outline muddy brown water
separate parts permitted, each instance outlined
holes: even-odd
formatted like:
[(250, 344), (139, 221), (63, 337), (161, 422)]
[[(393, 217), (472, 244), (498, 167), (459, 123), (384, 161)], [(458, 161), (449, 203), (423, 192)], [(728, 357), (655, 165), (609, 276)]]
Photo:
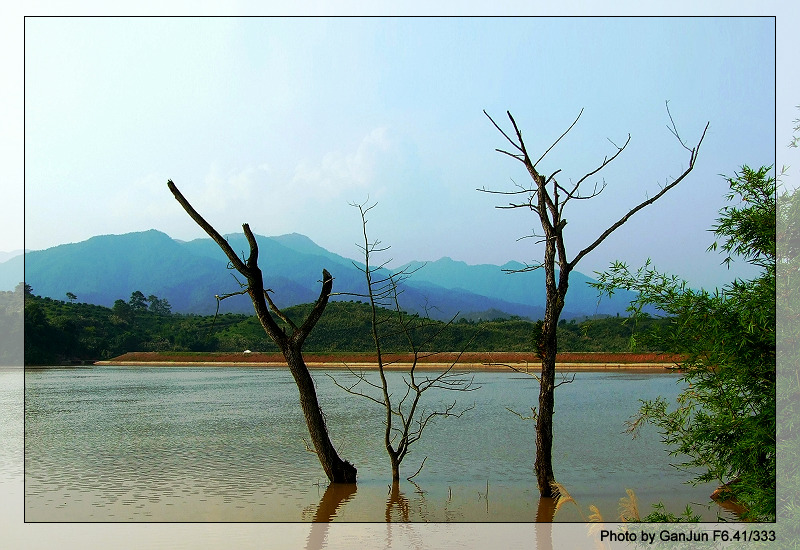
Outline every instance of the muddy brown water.
[[(382, 412), (374, 402), (346, 394), (332, 383), (330, 376), (346, 383), (348, 374), (340, 369), (315, 369), (313, 373), (332, 438), (341, 456), (359, 467), (358, 486), (329, 488), (317, 458), (306, 449), (304, 424), (292, 378), (286, 369), (204, 367), (101, 366), (86, 368), (29, 369), (25, 374), (25, 520), (31, 522), (201, 521), (234, 522), (535, 522), (540, 505), (533, 470), (533, 424), (508, 410), (529, 415), (539, 390), (535, 378), (510, 371), (479, 371), (467, 373), (481, 389), (465, 394), (430, 392), (426, 408), (443, 407), (454, 399), (469, 409), (461, 419), (437, 418), (403, 463), (404, 475), (412, 475), (425, 458), (425, 465), (413, 481), (391, 488), (389, 462), (381, 445)], [(555, 521), (581, 521), (593, 503), (609, 522), (617, 518), (619, 501), (629, 487), (637, 493), (640, 510), (647, 514), (652, 503), (662, 501), (677, 513), (689, 502), (708, 520), (716, 520), (719, 508), (709, 504), (713, 485), (686, 485), (687, 474), (669, 466), (677, 459), (668, 455), (655, 430), (646, 430), (635, 440), (623, 433), (625, 420), (637, 411), (639, 399), (674, 398), (681, 388), (677, 374), (620, 371), (576, 372), (574, 381), (556, 389), (554, 464), (557, 479), (566, 486), (579, 505), (562, 507)], [(390, 380), (400, 392), (400, 373), (391, 372)]]

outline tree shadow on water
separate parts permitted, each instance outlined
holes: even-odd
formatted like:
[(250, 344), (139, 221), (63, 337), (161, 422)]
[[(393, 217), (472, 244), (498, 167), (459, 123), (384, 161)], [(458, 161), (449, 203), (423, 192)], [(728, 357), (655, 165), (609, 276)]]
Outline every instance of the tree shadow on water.
[[(341, 507), (348, 502), (355, 496), (357, 488), (356, 484), (329, 484), (322, 496), (313, 517), (310, 531), (305, 545), (306, 550), (321, 550), (325, 548), (328, 542), (328, 535), (329, 523), (340, 516)], [(553, 550), (553, 522), (556, 513), (558, 498), (539, 498), (535, 520), (535, 550)], [(400, 523), (411, 524), (411, 503), (401, 490), (399, 482), (390, 485), (386, 496), (384, 517), (386, 524), (388, 543), (391, 547), (392, 524)], [(413, 532), (402, 531), (406, 535), (410, 535), (413, 540)]]
[(540, 497), (537, 509), (535, 530), (536, 550), (553, 550), (552, 533), (552, 526), (556, 511), (557, 498)]
[[(385, 519), (387, 523), (396, 522), (403, 522), (408, 523), (410, 516), (410, 508), (409, 501), (401, 491), (398, 482), (394, 482), (389, 488), (386, 502)], [(393, 520), (392, 514), (395, 509), (400, 516)]]
[[(340, 516), (341, 507), (353, 498), (356, 493), (357, 486), (353, 484), (330, 484), (322, 496), (313, 517), (311, 527), (306, 544), (306, 550), (323, 550), (328, 542), (329, 523)], [(399, 483), (393, 483), (389, 488), (386, 496), (384, 516), (386, 524), (386, 543), (391, 547), (392, 531), (391, 525), (396, 523), (407, 524), (411, 523), (411, 503), (401, 490)], [(423, 548), (422, 541), (415, 541), (413, 530), (403, 529), (403, 533), (407, 536), (414, 547)]]
[(331, 483), (326, 489), (320, 501), (315, 514), (312, 520), (311, 530), (307, 539), (306, 550), (319, 550), (324, 548), (328, 530), (328, 525), (336, 515), (339, 509), (343, 504), (352, 499), (356, 492), (357, 488), (357, 484)]
[[(401, 490), (399, 482), (394, 482), (389, 488), (386, 500), (385, 514), (386, 526), (386, 539), (383, 547), (388, 549), (395, 546), (394, 542), (402, 541), (401, 545), (396, 545), (405, 550), (410, 548), (422, 550), (427, 547), (422, 533), (419, 533), (411, 519), (411, 503)], [(415, 504), (415, 513), (425, 515), (419, 506), (424, 507), (424, 497)], [(424, 495), (424, 491), (415, 483), (409, 479), (419, 495)]]

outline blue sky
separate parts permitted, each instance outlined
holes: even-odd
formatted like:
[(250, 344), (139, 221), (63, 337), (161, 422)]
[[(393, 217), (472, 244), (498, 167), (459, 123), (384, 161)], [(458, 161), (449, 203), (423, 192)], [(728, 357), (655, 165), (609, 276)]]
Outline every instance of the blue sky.
[[(686, 158), (666, 131), (666, 98), (686, 139), (693, 139), (706, 119), (712, 124), (694, 175), (664, 199), (635, 218), (578, 266), (587, 274), (620, 257), (637, 266), (648, 254), (662, 267), (704, 284), (730, 276), (704, 248), (725, 185), (717, 174), (733, 172), (741, 163), (761, 164), (777, 153), (777, 166), (792, 165), (783, 182), (797, 188), (800, 150), (787, 148), (800, 99), (797, 63), (798, 10), (785, 0), (699, 0), (536, 3), (498, 0), (489, 7), (467, 0), (384, 2), (300, 0), (292, 3), (141, 0), (133, 5), (92, 1), (30, 0), (3, 3), (0, 31), (5, 53), (0, 58), (0, 157), (2, 194), (0, 252), (23, 248), (23, 228), (31, 249), (78, 240), (97, 233), (116, 233), (154, 227), (180, 238), (200, 236), (166, 191), (164, 180), (171, 176), (219, 228), (233, 232), (243, 220), (265, 235), (298, 230), (339, 253), (352, 253), (358, 230), (357, 217), (345, 204), (348, 200), (379, 199), (385, 218), (371, 221), (373, 234), (394, 245), (395, 257), (435, 258), (445, 254), (473, 262), (539, 258), (530, 241), (514, 242), (536, 223), (521, 213), (494, 212), (492, 199), (472, 190), (483, 185), (500, 187), (524, 176), (512, 162), (492, 151), (504, 143), (480, 113), (483, 108), (500, 118), (507, 108), (515, 113), (532, 148), (547, 144), (585, 107), (584, 115), (567, 142), (547, 159), (573, 177), (600, 160), (612, 147), (604, 139), (620, 140), (631, 131), (632, 145), (606, 176), (608, 202), (568, 217), (570, 230), (586, 219), (603, 228), (618, 212), (685, 166)], [(29, 81), (28, 97), (41, 113), (25, 112), (23, 15), (305, 13), (575, 15), (777, 15), (777, 75), (764, 77), (773, 64), (771, 25), (732, 22), (726, 30), (679, 22), (659, 29), (660, 18), (648, 30), (556, 29), (553, 20), (527, 22), (533, 30), (523, 35), (472, 27), (470, 36), (441, 34), (443, 46), (411, 55), (421, 41), (374, 30), (371, 48), (349, 47), (362, 65), (335, 63), (337, 50), (316, 32), (294, 37), (302, 47), (282, 49), (268, 66), (250, 46), (260, 44), (266, 35), (237, 35), (233, 29), (196, 39), (173, 27), (149, 34), (104, 30), (74, 34), (51, 27), (36, 37), (42, 63), (37, 91)], [(23, 524), (22, 459), (6, 476), (0, 507), (5, 519), (3, 538), (13, 546), (80, 548), (163, 546), (165, 540), (200, 548), (219, 546), (219, 540), (256, 549), (266, 540), (292, 548), (307, 545), (308, 529), (300, 524), (255, 526), (150, 524), (105, 526)], [(531, 543), (532, 526), (463, 526), (408, 532), (433, 544)], [(383, 525), (338, 524), (329, 528), (327, 544), (364, 539), (364, 531), (386, 535)], [(587, 541), (582, 526), (554, 524), (554, 541)], [(775, 107), (774, 135), (764, 137), (760, 114)], [(405, 52), (404, 72), (390, 68), (385, 49)], [(593, 231), (569, 233), (568, 247), (574, 252)], [(778, 79), (773, 101), (763, 88)], [(23, 139), (25, 113), (32, 132)], [(384, 77), (366, 78), (364, 66)], [(293, 62), (304, 51), (306, 65)], [(435, 238), (418, 228), (435, 228)], [(16, 428), (21, 448), (22, 422)], [(358, 34), (345, 37), (359, 44)]]
[[(707, 229), (713, 224), (727, 187), (720, 174), (732, 175), (742, 165), (775, 164), (775, 30), (773, 18), (572, 18), (274, 18), (28, 18), (25, 27), (25, 247), (37, 250), (102, 234), (158, 229), (180, 240), (204, 236), (168, 193), (165, 180), (171, 178), (200, 212), (223, 233), (239, 231), (244, 221), (258, 234), (303, 233), (331, 251), (357, 258), (361, 227), (351, 202), (378, 201), (369, 225), (371, 236), (391, 245), (394, 264), (449, 256), (473, 264), (540, 260), (541, 252), (527, 236), (539, 223), (530, 212), (497, 210), (498, 198), (481, 193), (476, 188), (509, 189), (528, 180), (520, 164), (494, 151), (507, 145), (482, 111), (506, 126), (505, 110), (513, 112), (531, 151), (544, 152), (584, 108), (579, 124), (539, 165), (548, 174), (558, 169), (564, 185), (591, 171), (631, 133), (631, 143), (619, 158), (588, 182), (607, 182), (603, 194), (590, 201), (577, 201), (567, 213), (567, 245), (570, 258), (632, 207), (685, 169), (689, 156), (667, 129), (666, 99), (684, 141), (696, 143), (706, 122), (711, 122), (694, 172), (668, 195), (633, 218), (576, 267), (590, 275), (620, 258), (636, 268), (650, 256), (658, 268), (684, 276), (695, 286), (717, 286), (748, 270), (725, 270), (718, 255), (705, 251), (714, 239)], [(4, 237), (0, 250), (22, 248)]]

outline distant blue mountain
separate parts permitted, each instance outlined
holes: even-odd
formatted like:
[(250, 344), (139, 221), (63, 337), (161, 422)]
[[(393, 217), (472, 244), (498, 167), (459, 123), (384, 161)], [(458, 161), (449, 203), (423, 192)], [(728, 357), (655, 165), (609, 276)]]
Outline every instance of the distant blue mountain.
[[(63, 300), (70, 291), (82, 301), (111, 307), (116, 299), (128, 300), (132, 292), (139, 290), (148, 296), (153, 294), (170, 302), (174, 312), (205, 314), (214, 313), (217, 304), (214, 296), (239, 291), (241, 276), (228, 268), (227, 258), (210, 238), (179, 242), (157, 230), (136, 233), (96, 236), (85, 241), (25, 253), (25, 280), (37, 295)], [(544, 313), (544, 275), (539, 271), (509, 274), (502, 271), (524, 267), (512, 262), (503, 266), (471, 265), (448, 258), (429, 263), (413, 262), (402, 268), (419, 269), (404, 283), (401, 304), (408, 311), (428, 313), (434, 318), (448, 319), (458, 314), (471, 318), (516, 316), (537, 319)], [(257, 236), (260, 266), (274, 302), (282, 307), (315, 301), (319, 295), (322, 270), (327, 269), (334, 277), (334, 300), (352, 300), (365, 293), (364, 277), (355, 261), (329, 252), (304, 235), (290, 234), (274, 237)], [(585, 284), (592, 279), (573, 271), (563, 318), (623, 314), (633, 294), (619, 293), (598, 303), (597, 292)], [(20, 279), (22, 256), (0, 263), (0, 290), (13, 290)], [(252, 305), (246, 295), (223, 300), (220, 312), (253, 313)], [(229, 234), (226, 238), (234, 250), (245, 256), (250, 249), (243, 234)]]
[(21, 249), (11, 251), (0, 251), (0, 263), (4, 262), (12, 258), (23, 255), (23, 250)]
[[(416, 285), (423, 282), (454, 290), (458, 290), (508, 302), (543, 309), (545, 304), (545, 290), (544, 273), (542, 269), (520, 272), (525, 266), (517, 262), (509, 262), (501, 266), (485, 264), (481, 265), (471, 265), (445, 257), (434, 262), (412, 262), (400, 268), (412, 270), (422, 267), (414, 275), (413, 280)], [(573, 271), (570, 275), (570, 283), (562, 316), (567, 319), (586, 316), (623, 314), (635, 296), (633, 292), (617, 291), (611, 298), (605, 297), (599, 298), (597, 290), (587, 284), (596, 281), (579, 272)]]
[(13, 290), (18, 283), (24, 280), (24, 259), (22, 253), (0, 262), (0, 290)]

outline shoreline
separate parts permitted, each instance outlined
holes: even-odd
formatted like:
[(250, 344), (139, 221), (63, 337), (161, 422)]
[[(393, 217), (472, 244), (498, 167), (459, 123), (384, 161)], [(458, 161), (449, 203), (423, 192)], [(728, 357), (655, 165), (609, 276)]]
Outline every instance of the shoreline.
[[(248, 352), (235, 353), (213, 352), (131, 352), (106, 360), (88, 362), (88, 366), (214, 367), (289, 368), (280, 353)], [(619, 352), (560, 352), (556, 359), (556, 371), (618, 371), (659, 373), (678, 372), (678, 356), (670, 354)], [(540, 360), (531, 352), (443, 352), (421, 355), (416, 359), (416, 369), (442, 371), (452, 367), (453, 371), (507, 371), (525, 374), (535, 374), (540, 372)], [(373, 353), (340, 352), (336, 353), (310, 353), (304, 356), (309, 369), (351, 370), (355, 371), (378, 370), (377, 359)], [(385, 371), (408, 371), (415, 362), (414, 354), (388, 353), (383, 355)]]
[[(95, 362), (93, 366), (124, 366), (136, 367), (141, 366), (175, 368), (197, 367), (254, 368), (289, 368), (285, 363), (256, 361), (124, 361), (109, 360)], [(615, 370), (632, 372), (665, 373), (679, 372), (674, 363), (618, 363), (556, 362), (556, 371), (593, 371), (602, 372)], [(519, 364), (465, 363), (456, 363), (452, 368), (453, 371), (509, 371), (524, 374), (535, 374), (539, 372), (538, 364), (534, 366)], [(371, 370), (379, 370), (376, 362), (318, 362), (310, 361), (305, 363), (309, 369), (326, 369), (346, 371), (348, 368), (354, 371)], [(417, 370), (446, 370), (451, 363), (440, 363), (426, 362), (417, 364)], [(387, 371), (408, 370), (412, 363), (398, 362), (383, 366)]]

